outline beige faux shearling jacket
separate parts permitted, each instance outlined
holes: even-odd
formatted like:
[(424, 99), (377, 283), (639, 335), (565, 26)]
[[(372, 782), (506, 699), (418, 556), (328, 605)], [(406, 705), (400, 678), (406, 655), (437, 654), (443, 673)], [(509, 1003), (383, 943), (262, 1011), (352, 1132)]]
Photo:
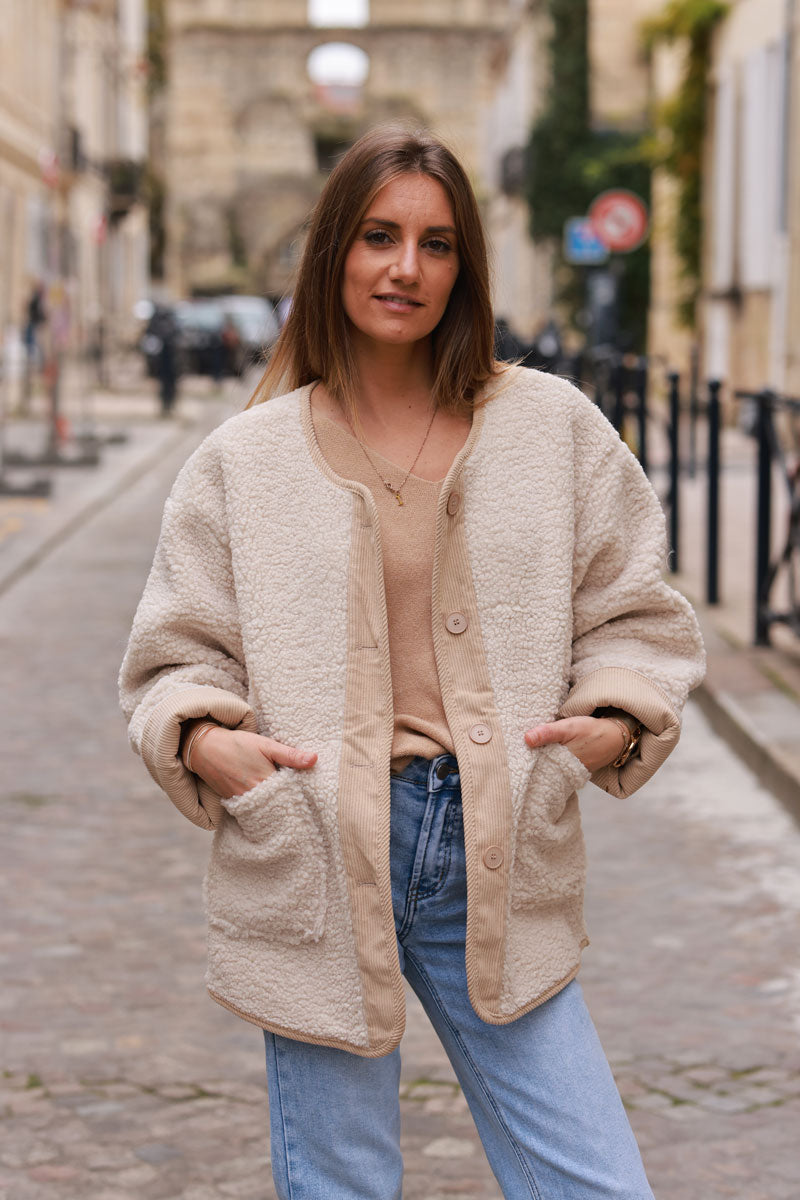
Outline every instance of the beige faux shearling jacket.
[[(166, 506), (159, 543), (120, 673), (120, 692), (133, 747), (181, 812), (215, 834), (204, 888), (209, 924), (208, 990), (216, 1000), (254, 1023), (284, 1035), (378, 1057), (395, 1048), (404, 1028), (404, 999), (393, 920), (389, 865), (390, 762), (393, 714), (379, 525), (367, 487), (335, 475), (315, 442), (308, 386), (232, 417), (210, 435), (182, 468)], [(655, 771), (678, 741), (681, 706), (704, 672), (701, 640), (690, 605), (664, 582), (665, 546), (662, 510), (640, 467), (597, 408), (570, 383), (521, 367), (494, 379), (442, 487), (437, 508), (431, 621), (442, 697), (460, 768), (468, 877), (467, 976), (474, 1011), (488, 1023), (506, 1024), (558, 991), (576, 974), (586, 938), (583, 921), (584, 853), (576, 793), (590, 774), (564, 746), (528, 750), (523, 732), (536, 723), (613, 704), (638, 716), (645, 728), (639, 758), (594, 773), (594, 782), (616, 796), (628, 796)], [(308, 773), (282, 769), (241, 796), (222, 800), (184, 768), (177, 754), (182, 720), (204, 715), (319, 752), (318, 764)], [(451, 634), (445, 622), (452, 611), (467, 616), (467, 628)]]

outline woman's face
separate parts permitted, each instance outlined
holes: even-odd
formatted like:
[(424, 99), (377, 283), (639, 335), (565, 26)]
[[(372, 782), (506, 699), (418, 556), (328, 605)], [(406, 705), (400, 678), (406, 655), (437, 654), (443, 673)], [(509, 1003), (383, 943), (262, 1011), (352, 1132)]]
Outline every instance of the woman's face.
[(383, 187), (369, 206), (345, 259), (341, 298), (353, 328), (370, 341), (396, 345), (415, 342), (427, 337), (442, 318), (460, 267), (453, 209), (444, 188), (434, 179), (419, 173), (405, 173)]

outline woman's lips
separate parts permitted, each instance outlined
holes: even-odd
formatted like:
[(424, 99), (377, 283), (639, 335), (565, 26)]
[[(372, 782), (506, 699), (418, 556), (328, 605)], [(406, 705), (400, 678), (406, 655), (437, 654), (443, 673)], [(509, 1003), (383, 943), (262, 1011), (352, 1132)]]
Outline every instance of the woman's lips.
[(407, 313), (421, 307), (421, 303), (410, 298), (395, 294), (379, 294), (373, 297), (390, 311)]

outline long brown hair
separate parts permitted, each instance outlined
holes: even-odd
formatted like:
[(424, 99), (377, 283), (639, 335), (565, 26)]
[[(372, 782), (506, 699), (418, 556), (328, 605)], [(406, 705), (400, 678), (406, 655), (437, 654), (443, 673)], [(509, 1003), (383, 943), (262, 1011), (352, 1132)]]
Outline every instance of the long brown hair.
[(390, 181), (405, 173), (422, 173), (442, 184), (454, 213), (460, 269), (443, 316), (432, 335), (434, 375), (432, 400), (442, 409), (466, 414), (474, 408), (481, 386), (495, 373), (493, 321), (486, 242), (476, 200), (465, 171), (452, 152), (434, 136), (395, 125), (383, 125), (370, 130), (348, 150), (331, 174), (313, 212), (288, 317), (248, 407), (321, 378), (334, 398), (356, 417), (356, 370), (341, 293), (344, 262), (364, 215), (376, 194)]

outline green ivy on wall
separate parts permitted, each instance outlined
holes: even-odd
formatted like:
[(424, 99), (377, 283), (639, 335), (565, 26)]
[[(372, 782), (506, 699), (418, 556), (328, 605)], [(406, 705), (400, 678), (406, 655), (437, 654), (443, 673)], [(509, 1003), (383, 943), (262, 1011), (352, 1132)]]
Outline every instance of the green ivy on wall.
[(588, 59), (587, 0), (548, 0), (547, 6), (552, 25), (549, 53), (551, 70), (551, 83), (548, 103), (534, 125), (529, 144), (527, 186), (526, 190), (531, 210), (531, 232), (535, 239), (560, 237), (565, 219), (585, 210), (586, 185), (582, 174), (589, 126), (589, 63)]
[(729, 10), (729, 4), (719, 0), (670, 0), (662, 13), (643, 24), (644, 47), (650, 51), (659, 44), (686, 41), (686, 54), (682, 80), (676, 95), (661, 106), (656, 115), (657, 132), (646, 147), (652, 165), (661, 167), (678, 181), (678, 202), (674, 228), (674, 242), (686, 291), (679, 305), (678, 317), (683, 325), (692, 327), (701, 284), (703, 228), (702, 195), (702, 167), (707, 118), (707, 85), (714, 30)]
[[(148, 104), (158, 104), (167, 83), (167, 41), (166, 0), (147, 0), (147, 25), (146, 58), (148, 70), (147, 81)], [(145, 195), (147, 200), (150, 244), (150, 274), (153, 279), (163, 279), (164, 275), (166, 243), (165, 215), (166, 187), (164, 178), (151, 159), (145, 169)]]
[[(561, 239), (565, 220), (585, 213), (593, 198), (602, 191), (617, 186), (637, 192), (649, 205), (651, 168), (640, 134), (591, 128), (588, 35), (588, 0), (546, 0), (551, 24), (549, 51), (551, 78), (548, 102), (533, 126), (527, 152), (526, 191), (530, 211), (531, 233), (535, 241)], [(647, 242), (632, 254), (625, 255), (620, 300), (620, 325), (633, 348), (644, 350), (649, 296), (649, 246)], [(558, 274), (558, 299), (573, 323), (584, 302), (585, 269), (564, 264)]]
[(146, 58), (148, 68), (147, 83), (149, 95), (154, 95), (163, 90), (167, 81), (167, 66), (166, 51), (168, 35), (167, 29), (166, 0), (147, 0)]

